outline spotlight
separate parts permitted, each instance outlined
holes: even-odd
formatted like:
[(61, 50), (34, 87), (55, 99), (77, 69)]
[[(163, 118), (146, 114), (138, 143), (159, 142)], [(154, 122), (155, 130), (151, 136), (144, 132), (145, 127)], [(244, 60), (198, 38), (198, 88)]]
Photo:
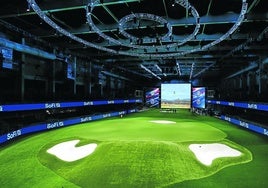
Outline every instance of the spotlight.
[(176, 5), (177, 1), (175, 0), (173, 0), (172, 4), (170, 5), (173, 7)]
[(26, 10), (28, 12), (29, 12), (31, 7), (30, 8), (30, 4), (28, 2), (28, 6)]

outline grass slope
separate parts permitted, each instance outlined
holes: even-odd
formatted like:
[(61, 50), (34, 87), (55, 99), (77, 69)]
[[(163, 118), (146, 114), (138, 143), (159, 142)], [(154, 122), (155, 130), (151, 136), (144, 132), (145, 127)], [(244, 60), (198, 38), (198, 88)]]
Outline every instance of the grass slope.
[[(0, 187), (7, 187), (129, 187), (212, 187), (226, 187), (225, 179), (235, 184), (234, 173), (238, 179), (242, 177), (242, 171), (249, 168), (255, 172), (261, 169), (259, 165), (255, 167), (252, 163), (258, 164), (263, 163), (267, 164), (267, 147), (268, 139), (227, 124), (214, 118), (208, 117), (195, 116), (185, 110), (180, 110), (177, 114), (159, 113), (159, 109), (142, 113), (132, 114), (124, 117), (87, 123), (34, 135), (21, 139), (0, 149)], [(190, 143), (209, 143), (211, 142), (221, 142), (241, 151), (244, 155), (235, 159), (226, 158), (215, 160), (210, 168), (199, 163), (188, 148)], [(91, 143), (98, 143), (98, 147), (94, 153), (86, 158), (70, 163), (64, 162), (45, 152), (48, 148), (60, 142), (74, 139), (81, 139), (80, 145)], [(176, 121), (176, 124), (167, 125), (151, 123), (150, 120), (163, 120)], [(248, 175), (247, 181), (243, 181), (239, 187), (246, 186), (255, 180), (254, 174)], [(264, 185), (268, 176), (262, 173), (259, 178), (259, 185)], [(249, 140), (253, 140), (254, 144), (261, 143), (260, 147), (254, 147)], [(254, 154), (254, 160), (249, 163), (245, 163), (253, 159), (248, 149)]]
[[(204, 166), (197, 161), (191, 151), (188, 149), (189, 143), (175, 143), (164, 141), (118, 141), (114, 142), (108, 142), (100, 143), (97, 151), (92, 155), (82, 160), (71, 163), (67, 163), (48, 155), (44, 155), (46, 149), (44, 148), (40, 153), (40, 161), (61, 176), (82, 187), (159, 187), (173, 183), (191, 179), (198, 179), (202, 177), (208, 176), (227, 166), (241, 163), (241, 161), (249, 161), (251, 156), (245, 148), (242, 152), (245, 153), (243, 157), (234, 159), (227, 158), (224, 160), (215, 160), (215, 163), (209, 167)], [(241, 148), (233, 143), (231, 147)], [(226, 140), (225, 144), (231, 145)]]

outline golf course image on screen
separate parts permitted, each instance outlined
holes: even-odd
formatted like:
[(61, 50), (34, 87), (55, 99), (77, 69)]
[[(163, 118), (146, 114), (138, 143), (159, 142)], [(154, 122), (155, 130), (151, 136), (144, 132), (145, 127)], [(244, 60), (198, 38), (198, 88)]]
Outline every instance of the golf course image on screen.
[(191, 84), (187, 83), (176, 83), (172, 84), (161, 84), (161, 108), (191, 108)]

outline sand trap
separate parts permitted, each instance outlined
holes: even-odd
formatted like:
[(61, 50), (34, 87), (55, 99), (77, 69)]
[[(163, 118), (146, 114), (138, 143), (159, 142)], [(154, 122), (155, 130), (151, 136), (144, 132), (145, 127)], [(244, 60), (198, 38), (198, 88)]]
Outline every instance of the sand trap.
[(161, 120), (152, 120), (154, 121), (149, 121), (153, 123), (164, 124), (173, 124), (177, 123), (173, 121)]
[(217, 143), (212, 143), (214, 144), (192, 144), (189, 146), (190, 150), (194, 153), (198, 160), (203, 164), (208, 166), (211, 165), (214, 159), (224, 157), (237, 157), (241, 155), (241, 152), (230, 147), (226, 145)]
[(89, 155), (94, 152), (97, 146), (97, 144), (93, 143), (87, 145), (76, 147), (75, 147), (77, 143), (79, 143), (80, 140), (71, 140), (73, 141), (69, 141), (58, 144), (47, 150), (47, 152), (55, 156), (64, 161), (71, 162), (81, 159)]

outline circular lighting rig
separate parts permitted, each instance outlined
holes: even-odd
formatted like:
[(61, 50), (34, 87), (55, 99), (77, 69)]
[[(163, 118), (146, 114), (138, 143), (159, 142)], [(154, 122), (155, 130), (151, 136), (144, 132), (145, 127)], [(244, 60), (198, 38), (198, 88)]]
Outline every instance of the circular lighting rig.
[[(157, 38), (160, 40), (164, 40), (168, 38), (172, 35), (172, 27), (168, 22), (168, 21), (163, 18), (159, 16), (145, 13), (134, 13), (136, 14), (131, 14), (124, 17), (120, 19), (118, 24), (119, 28), (119, 32), (125, 37), (134, 41), (138, 41), (140, 38), (134, 36), (125, 31), (127, 29), (125, 26), (127, 23), (136, 20), (148, 20), (160, 23), (162, 25), (168, 29), (168, 34), (167, 32), (164, 36)], [(136, 29), (135, 27), (134, 29)], [(138, 27), (137, 29), (139, 29)], [(153, 40), (152, 42), (154, 42)]]
[[(136, 41), (136, 44), (130, 43), (128, 41), (122, 42), (107, 35), (102, 32), (93, 22), (92, 18), (91, 18), (93, 10), (94, 10), (95, 6), (99, 4), (99, 0), (93, 0), (88, 4), (87, 11), (87, 22), (90, 26), (93, 31), (94, 31), (100, 36), (106, 40), (118, 45), (124, 46), (135, 49), (155, 49), (152, 51), (158, 52), (159, 49), (163, 49), (181, 46), (192, 39), (196, 37), (200, 28), (200, 22), (199, 24), (200, 19), (199, 15), (197, 11), (187, 0), (179, 1), (174, 1), (189, 11), (191, 11), (191, 13), (194, 17), (196, 22), (194, 32), (183, 40), (173, 41), (172, 33), (172, 26), (168, 21), (161, 17), (156, 15), (145, 13), (135, 13), (124, 16), (126, 17), (121, 18), (118, 24), (118, 27), (121, 34), (132, 41)], [(140, 39), (129, 34), (124, 30), (126, 29), (124, 26), (127, 22), (136, 19), (142, 19), (149, 20), (160, 23), (162, 25), (166, 25), (168, 32), (167, 34), (160, 38), (149, 39), (143, 38), (143, 43), (157, 43), (158, 39), (162, 45), (155, 45), (151, 46), (147, 45), (136, 45)], [(162, 44), (166, 42), (167, 44)], [(138, 52), (136, 50), (135, 54)]]
[[(164, 58), (177, 57), (196, 52), (205, 50), (219, 43), (229, 37), (242, 23), (246, 13), (247, 9), (247, 0), (242, 0), (242, 5), (241, 9), (240, 14), (234, 25), (224, 34), (219, 38), (201, 47), (197, 47), (189, 50), (174, 52), (159, 53), (161, 49), (181, 46), (182, 45), (196, 37), (200, 28), (200, 18), (198, 13), (196, 9), (186, 0), (175, 0), (174, 4), (178, 4), (183, 7), (187, 10), (190, 11), (196, 22), (194, 32), (187, 37), (182, 40), (172, 40), (172, 25), (165, 19), (159, 16), (146, 13), (136, 13), (128, 15), (120, 19), (118, 24), (119, 32), (124, 36), (128, 38), (123, 42), (121, 40), (115, 39), (103, 33), (93, 22), (91, 16), (95, 6), (100, 4), (100, 0), (90, 0), (90, 3), (85, 6), (86, 12), (87, 21), (92, 30), (96, 32), (98, 35), (112, 43), (122, 46), (125, 46), (130, 48), (128, 51), (116, 50), (105, 47), (99, 45), (83, 39), (78, 37), (64, 29), (58, 25), (47, 16), (40, 8), (34, 0), (27, 0), (30, 5), (34, 11), (38, 14), (41, 19), (55, 29), (60, 33), (86, 46), (94, 48), (111, 53), (121, 55), (140, 57), (149, 58)], [(167, 27), (168, 31), (165, 35), (159, 38), (150, 39), (144, 38), (143, 41), (145, 43), (154, 43), (158, 40), (160, 40), (160, 45), (152, 45), (152, 46), (141, 44), (131, 44), (129, 41), (130, 39), (136, 41), (136, 43), (138, 38), (134, 36), (127, 33), (126, 29), (125, 24), (135, 18), (137, 18), (157, 22), (165, 27)]]

